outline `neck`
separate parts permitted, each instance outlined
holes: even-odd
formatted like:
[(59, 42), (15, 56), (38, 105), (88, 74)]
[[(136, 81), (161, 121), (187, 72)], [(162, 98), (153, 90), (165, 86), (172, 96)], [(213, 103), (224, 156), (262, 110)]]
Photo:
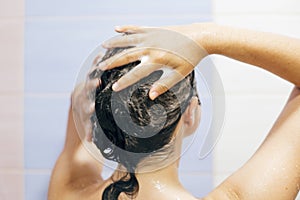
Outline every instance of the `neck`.
[(181, 187), (178, 176), (178, 167), (179, 161), (177, 161), (169, 165), (156, 171), (145, 173), (141, 173), (137, 174), (137, 178), (141, 186), (145, 188), (150, 188), (155, 190), (159, 190), (161, 192), (166, 189), (166, 187), (170, 188), (173, 187), (171, 188), (177, 187), (175, 188)]
[[(179, 180), (178, 175), (178, 167), (179, 161), (177, 161), (161, 169), (155, 171), (140, 173), (135, 173), (139, 184), (139, 190), (138, 194), (137, 199), (155, 199), (159, 197), (165, 199), (190, 199), (190, 194), (184, 189)], [(124, 172), (116, 170), (113, 175), (113, 179), (118, 179), (118, 177), (124, 176)], [(122, 199), (127, 199), (126, 197)]]
[[(178, 170), (181, 150), (182, 139), (182, 135), (177, 135), (174, 142), (171, 146), (176, 147), (171, 151), (174, 153), (166, 155), (162, 152), (158, 152), (158, 154), (150, 156), (152, 158), (146, 158), (137, 169), (136, 175), (139, 185), (138, 199), (157, 199), (158, 195), (159, 195), (165, 199), (168, 199), (174, 197), (177, 199), (193, 199), (191, 195), (184, 189), (179, 180), (178, 174)], [(112, 180), (117, 180), (125, 175), (124, 172), (125, 169), (119, 166), (112, 176)], [(166, 161), (165, 165), (160, 163)], [(156, 169), (152, 166), (160, 166), (156, 168)], [(148, 198), (152, 196), (154, 198)], [(161, 157), (166, 157), (162, 159)]]
[[(155, 187), (157, 187), (157, 185), (155, 185), (157, 182), (174, 185), (178, 185), (179, 181), (178, 176), (178, 170), (180, 158), (180, 152), (176, 150), (181, 148), (181, 145), (178, 145), (177, 148), (173, 150), (173, 151), (172, 155), (166, 156), (167, 158), (162, 158), (161, 160), (162, 154), (154, 155), (152, 157), (141, 162), (137, 169), (136, 168), (135, 174), (137, 178), (140, 185), (145, 184), (151, 184)], [(122, 177), (127, 173), (125, 168), (123, 166), (119, 165), (113, 174), (112, 177), (113, 180), (117, 180), (121, 177)]]

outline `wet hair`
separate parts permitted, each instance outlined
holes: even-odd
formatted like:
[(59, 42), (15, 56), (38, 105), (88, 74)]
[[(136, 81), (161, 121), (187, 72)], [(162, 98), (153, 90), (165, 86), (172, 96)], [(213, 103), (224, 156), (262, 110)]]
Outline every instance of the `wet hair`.
[[(136, 83), (121, 91), (115, 93), (112, 89), (112, 85), (122, 76), (139, 64), (141, 62), (137, 61), (132, 63), (109, 70), (92, 74), (101, 79), (101, 85), (96, 89), (95, 98), (95, 115), (91, 118), (94, 125), (93, 130), (93, 141), (102, 154), (106, 159), (114, 161), (125, 167), (128, 172), (118, 180), (114, 180), (104, 191), (102, 195), (102, 200), (117, 200), (122, 191), (127, 195), (133, 197), (137, 195), (139, 188), (138, 180), (135, 175), (135, 169), (140, 161), (152, 153), (157, 151), (162, 148), (171, 141), (173, 133), (183, 113), (188, 106), (192, 97), (197, 95), (195, 87), (194, 72), (191, 73), (169, 90), (152, 101), (148, 94), (152, 84), (162, 76), (163, 70), (156, 71)], [(116, 48), (108, 50), (101, 61), (121, 52), (127, 48)]]

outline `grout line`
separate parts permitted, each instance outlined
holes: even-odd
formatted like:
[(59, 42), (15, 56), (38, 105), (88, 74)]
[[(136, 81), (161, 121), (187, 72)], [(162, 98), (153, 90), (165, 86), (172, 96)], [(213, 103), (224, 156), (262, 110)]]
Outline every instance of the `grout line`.
[(51, 174), (52, 170), (53, 169), (24, 169), (24, 173), (27, 174), (28, 173), (37, 175), (40, 174)]
[(0, 174), (24, 174), (28, 173), (33, 174), (51, 174), (52, 170), (53, 169), (26, 169), (22, 168), (18, 169), (19, 168), (14, 169), (8, 168), (0, 168)]
[(13, 96), (20, 95), (24, 95), (23, 91), (0, 91), (0, 96)]
[(0, 174), (5, 174), (3, 173), (8, 174), (23, 174), (24, 170), (23, 168), (18, 168), (14, 169), (10, 168), (0, 168)]
[(0, 18), (0, 22), (4, 21), (17, 20), (24, 20), (25, 18), (25, 16), (1, 16)]

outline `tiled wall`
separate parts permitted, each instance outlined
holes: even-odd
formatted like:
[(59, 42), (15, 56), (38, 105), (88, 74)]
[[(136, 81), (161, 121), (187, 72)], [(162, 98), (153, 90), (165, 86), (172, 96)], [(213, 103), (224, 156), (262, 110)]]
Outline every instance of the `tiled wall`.
[[(64, 141), (68, 107), (70, 103), (70, 94), (80, 65), (94, 47), (104, 40), (114, 35), (113, 29), (114, 25), (131, 24), (137, 24), (155, 26), (174, 24), (184, 24), (212, 20), (211, 0), (205, 0), (201, 1), (193, 0), (187, 4), (179, 0), (151, 1), (147, 2), (135, 0), (127, 1), (120, 0), (114, 1), (106, 1), (96, 0), (88, 1), (78, 0), (72, 1), (62, 0), (44, 0), (40, 1), (28, 0), (0, 0), (0, 51), (1, 55), (0, 66), (0, 104), (1, 108), (0, 141), (0, 199), (15, 199), (38, 200), (45, 199), (51, 170), (62, 148)], [(212, 156), (200, 161), (192, 152), (198, 151), (197, 142), (183, 158), (183, 160), (193, 160), (192, 163), (185, 162), (181, 167), (181, 178), (187, 189), (197, 196), (203, 196), (212, 189)]]
[[(221, 75), (225, 89), (227, 99), (226, 118), (226, 122), (222, 136), (214, 152), (214, 180), (215, 186), (221, 182), (250, 158), (265, 137), (287, 100), (287, 96), (292, 88), (291, 84), (267, 72), (254, 67), (219, 56), (214, 56), (216, 65)], [(226, 0), (215, 0), (213, 5), (214, 15), (214, 21), (224, 24), (264, 31), (279, 33), (300, 38), (300, 2), (296, 0), (285, 0), (263, 1), (256, 0), (252, 1)]]
[[(73, 1), (61, 0), (0, 0), (0, 147), (0, 200), (44, 200), (46, 196), (50, 173), (56, 159), (62, 148), (64, 140), (69, 98), (77, 72), (82, 62), (93, 48), (102, 41), (114, 34), (113, 25), (132, 24), (151, 25), (155, 26), (206, 21), (213, 19), (218, 22), (233, 25), (286, 34), (298, 37), (300, 32), (299, 24), (300, 20), (300, 6), (297, 0), (254, 1), (223, 0), (191, 0), (187, 3), (179, 0), (149, 1), (148, 2), (135, 0), (126, 1), (120, 0), (113, 1), (93, 0), (89, 1), (77, 0)], [(213, 183), (217, 185), (249, 158), (268, 131), (283, 105), (291, 85), (266, 72), (219, 56), (214, 56), (215, 62), (223, 80), (227, 99), (227, 116), (223, 134), (213, 154), (204, 160), (199, 160), (193, 152), (198, 152), (197, 141), (183, 158), (183, 164), (181, 168), (181, 178), (187, 189), (197, 196), (202, 196), (211, 190)]]

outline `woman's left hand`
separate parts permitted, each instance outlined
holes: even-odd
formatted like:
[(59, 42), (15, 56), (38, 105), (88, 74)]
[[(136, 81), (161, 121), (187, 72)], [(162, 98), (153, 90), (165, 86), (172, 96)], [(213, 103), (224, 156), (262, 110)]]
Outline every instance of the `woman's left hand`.
[(117, 91), (121, 90), (138, 81), (144, 77), (159, 69), (163, 69), (164, 73), (160, 79), (154, 83), (149, 93), (150, 99), (155, 99), (155, 98), (169, 89), (189, 74), (194, 68), (207, 54), (206, 50), (202, 47), (200, 47), (192, 37), (192, 28), (190, 24), (185, 26), (177, 26), (162, 28), (127, 26), (116, 28), (116, 31), (124, 34), (115, 37), (103, 43), (104, 48), (131, 47), (120, 53), (98, 64), (101, 70), (107, 70), (136, 61), (140, 61), (140, 64), (118, 80), (113, 86), (113, 90)]

